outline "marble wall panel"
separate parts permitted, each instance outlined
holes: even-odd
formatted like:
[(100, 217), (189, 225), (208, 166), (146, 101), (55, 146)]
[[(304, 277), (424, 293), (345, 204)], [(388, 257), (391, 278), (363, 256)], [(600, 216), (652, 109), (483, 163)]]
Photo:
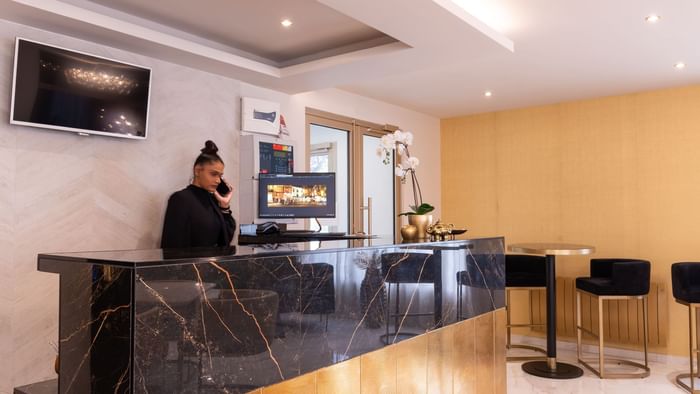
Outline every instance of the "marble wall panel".
[[(15, 131), (0, 130), (0, 287), (0, 360), (9, 360), (13, 357), (12, 348), (12, 314), (14, 303), (14, 230), (15, 214), (11, 208), (14, 204), (15, 192)], [(0, 91), (7, 92), (11, 91), (12, 45), (0, 45)], [(10, 385), (13, 380), (12, 368), (0, 368), (0, 393), (10, 392)], [(0, 119), (8, 119), (10, 103), (8, 99), (0, 100)], [(8, 97), (10, 93), (5, 93), (4, 97)]]
[[(58, 291), (57, 276), (36, 272), (36, 255), (40, 252), (110, 249), (154, 248), (158, 246), (167, 199), (171, 193), (185, 187), (189, 182), (193, 162), (206, 139), (215, 140), (227, 165), (226, 174), (234, 184), (238, 182), (238, 151), (240, 82), (234, 80), (85, 41), (0, 20), (0, 91), (11, 92), (15, 37), (19, 36), (153, 68), (148, 139), (139, 141), (96, 136), (82, 137), (76, 134), (11, 125), (0, 121), (0, 251), (0, 270), (0, 359), (13, 361), (10, 368), (0, 368), (0, 393), (11, 392), (13, 387), (55, 377), (52, 366), (57, 332)], [(9, 119), (10, 93), (0, 96), (0, 119)], [(238, 201), (233, 200), (234, 214), (238, 213)]]
[[(14, 236), (15, 218), (13, 210), (3, 208), (11, 206), (14, 201), (14, 151), (0, 145), (0, 278), (0, 360), (10, 360), (12, 356), (12, 317), (15, 297), (14, 290), (14, 278), (15, 274), (14, 263)], [(13, 378), (11, 368), (0, 368), (0, 392), (4, 392), (3, 382), (11, 382)]]

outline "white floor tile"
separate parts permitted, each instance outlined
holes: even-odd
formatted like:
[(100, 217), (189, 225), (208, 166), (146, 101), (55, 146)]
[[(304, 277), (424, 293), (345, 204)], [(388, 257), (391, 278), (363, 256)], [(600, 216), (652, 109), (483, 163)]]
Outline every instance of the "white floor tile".
[[(540, 378), (526, 373), (521, 369), (522, 362), (509, 362), (507, 366), (508, 380), (507, 385), (509, 394), (532, 393), (583, 394), (595, 394), (599, 393), (614, 394), (669, 393), (667, 394), (686, 393), (682, 389), (675, 385), (675, 376), (680, 373), (684, 373), (688, 368), (687, 364), (654, 361), (650, 361), (649, 365), (651, 370), (650, 376), (643, 379), (601, 379), (583, 367), (584, 375), (576, 379), (561, 380)], [(568, 350), (563, 351), (558, 350), (558, 360), (577, 365), (575, 352)]]

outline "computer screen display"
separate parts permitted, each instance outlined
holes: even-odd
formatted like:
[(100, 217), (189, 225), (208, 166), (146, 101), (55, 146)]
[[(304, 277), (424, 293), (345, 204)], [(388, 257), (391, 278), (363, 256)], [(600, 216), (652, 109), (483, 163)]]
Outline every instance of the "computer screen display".
[(334, 218), (336, 214), (335, 210), (336, 200), (335, 173), (304, 173), (282, 174), (261, 174), (259, 175), (258, 202), (258, 217), (263, 219), (286, 218)]

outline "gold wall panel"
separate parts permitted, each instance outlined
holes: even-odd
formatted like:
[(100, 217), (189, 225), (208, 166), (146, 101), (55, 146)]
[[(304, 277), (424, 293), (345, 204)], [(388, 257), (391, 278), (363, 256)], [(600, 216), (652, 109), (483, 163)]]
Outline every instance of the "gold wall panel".
[(455, 325), (454, 328), (454, 337), (453, 368), (454, 372), (453, 379), (453, 393), (476, 393), (476, 378), (477, 368), (476, 363), (475, 326), (475, 320), (481, 317), (477, 317)]
[(495, 381), (493, 393), (500, 394), (505, 394), (507, 391), (507, 376), (506, 363), (500, 361), (507, 359), (506, 358), (506, 314), (504, 309), (500, 309), (495, 312), (494, 331), (495, 335), (494, 356), (494, 371)]
[(356, 394), (360, 392), (361, 370), (361, 365), (360, 358), (354, 358), (317, 371), (316, 390), (316, 394)]
[(476, 358), (475, 362), (476, 372), (476, 393), (490, 393), (494, 391), (495, 377), (494, 369), (495, 363), (494, 353), (495, 345), (495, 313), (489, 313), (475, 318), (475, 352)]
[[(700, 85), (683, 87), (452, 118), (441, 120), (441, 221), (469, 227), (470, 237), (503, 235), (508, 243), (529, 242), (570, 242), (594, 245), (597, 253), (590, 256), (563, 256), (557, 258), (557, 276), (572, 279), (589, 274), (589, 259), (596, 257), (623, 257), (647, 259), (652, 263), (651, 280), (659, 286), (659, 296), (650, 296), (650, 310), (657, 310), (658, 316), (650, 316), (650, 351), (685, 356), (688, 348), (686, 326), (670, 323), (687, 321), (686, 310), (676, 305), (671, 294), (670, 265), (697, 256), (697, 224), (700, 220), (700, 170), (698, 119), (697, 109), (700, 104)], [(616, 339), (608, 342), (635, 345), (639, 340), (634, 307), (619, 304), (612, 307), (610, 314), (620, 315), (608, 327)], [(574, 322), (570, 316), (557, 323), (558, 328), (569, 332)], [(567, 289), (562, 287), (566, 303), (572, 302)]]
[(425, 393), (427, 389), (427, 369), (428, 347), (428, 335), (420, 335), (404, 341), (396, 347), (397, 367), (396, 379), (397, 393), (406, 394), (412, 394)]
[(396, 358), (396, 349), (401, 343), (394, 345), (360, 356), (361, 368), (361, 381), (360, 379), (361, 388), (360, 392), (364, 394), (377, 393), (386, 394), (393, 393), (397, 393), (396, 388), (397, 365)]
[(316, 372), (312, 372), (289, 380), (284, 381), (274, 385), (262, 388), (262, 394), (291, 394), (312, 393), (316, 393)]
[(427, 380), (428, 384), (427, 391), (430, 394), (439, 394), (452, 392), (453, 388), (453, 377), (454, 373), (453, 358), (454, 348), (453, 344), (454, 338), (454, 324), (441, 329), (433, 331), (427, 334), (428, 342)]

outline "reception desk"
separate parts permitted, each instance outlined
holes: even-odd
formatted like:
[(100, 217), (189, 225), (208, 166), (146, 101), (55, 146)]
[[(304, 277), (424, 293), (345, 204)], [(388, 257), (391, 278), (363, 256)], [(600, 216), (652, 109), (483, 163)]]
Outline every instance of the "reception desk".
[[(38, 255), (38, 270), (60, 274), (59, 343), (59, 393), (196, 393), (267, 393), (454, 392), (505, 393), (504, 240), (499, 238), (401, 244), (380, 240), (335, 241), (216, 249), (111, 251)], [(462, 299), (457, 303), (458, 285)]]

